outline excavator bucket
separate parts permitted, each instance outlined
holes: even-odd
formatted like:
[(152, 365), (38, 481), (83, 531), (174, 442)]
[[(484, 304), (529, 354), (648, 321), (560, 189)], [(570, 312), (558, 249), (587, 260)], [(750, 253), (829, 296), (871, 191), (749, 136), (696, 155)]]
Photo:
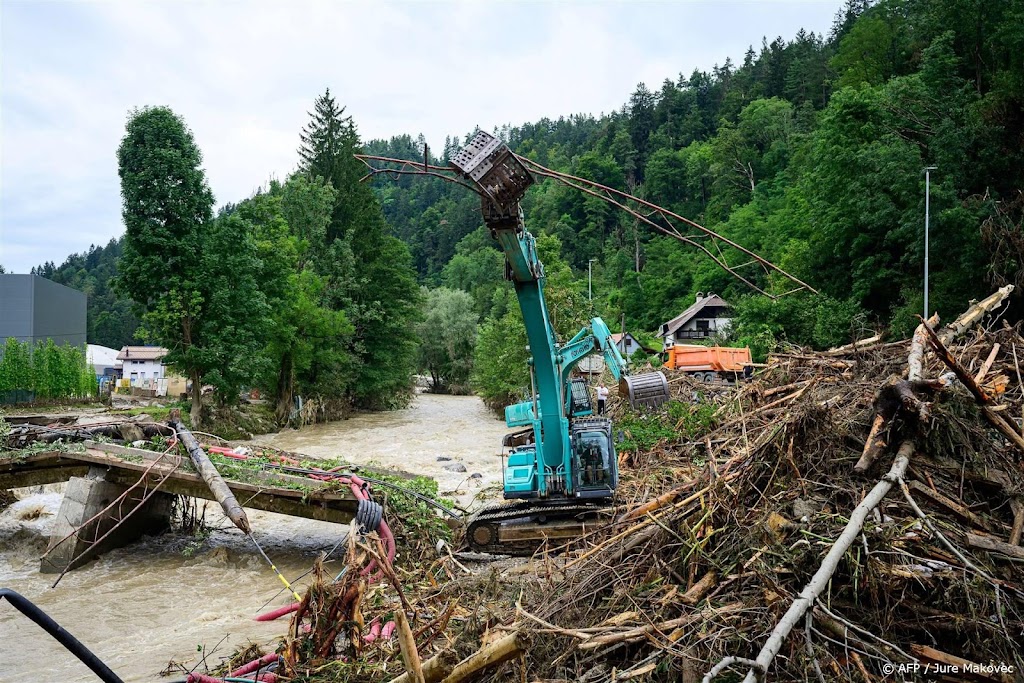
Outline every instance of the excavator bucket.
[(623, 376), (619, 385), (620, 396), (625, 396), (632, 408), (640, 406), (651, 408), (657, 408), (669, 399), (668, 383), (663, 373), (659, 372), (637, 375)]

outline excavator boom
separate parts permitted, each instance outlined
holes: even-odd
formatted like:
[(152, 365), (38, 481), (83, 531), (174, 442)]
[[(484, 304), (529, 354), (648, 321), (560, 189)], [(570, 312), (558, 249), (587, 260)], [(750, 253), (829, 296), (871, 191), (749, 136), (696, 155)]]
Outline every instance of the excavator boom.
[(618, 476), (610, 419), (593, 416), (586, 382), (572, 378), (572, 371), (585, 356), (600, 352), (631, 405), (658, 406), (668, 398), (667, 382), (661, 373), (634, 376), (612, 340), (610, 330), (599, 316), (564, 345), (558, 342), (544, 298), (544, 268), (537, 255), (535, 238), (526, 228), (519, 202), (534, 178), (503, 142), (481, 131), (451, 160), (451, 166), (469, 183), (476, 186), (481, 197), (483, 220), (506, 257), (506, 276), (512, 281), (525, 323), (530, 352), (531, 395), (528, 400), (505, 408), (508, 427), (530, 427), (530, 436), (511, 448), (504, 472), (504, 497), (517, 502), (483, 510), (471, 520), (467, 536), (478, 549), (513, 551), (524, 545), (527, 551), (535, 547), (538, 538), (572, 537), (614, 495)]

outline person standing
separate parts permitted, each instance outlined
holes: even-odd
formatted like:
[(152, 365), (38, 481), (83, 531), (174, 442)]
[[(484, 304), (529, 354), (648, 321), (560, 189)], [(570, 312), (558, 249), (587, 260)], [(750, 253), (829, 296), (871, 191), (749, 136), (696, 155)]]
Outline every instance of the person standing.
[(606, 401), (609, 395), (609, 390), (601, 381), (596, 391), (597, 395), (597, 415), (604, 415), (605, 411)]

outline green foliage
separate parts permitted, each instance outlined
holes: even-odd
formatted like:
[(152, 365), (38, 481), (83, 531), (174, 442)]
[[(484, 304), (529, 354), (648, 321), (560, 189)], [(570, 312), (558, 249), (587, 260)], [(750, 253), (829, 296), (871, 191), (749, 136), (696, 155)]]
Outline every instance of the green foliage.
[(112, 239), (105, 247), (91, 246), (87, 252), (71, 255), (59, 266), (49, 263), (33, 268), (32, 273), (80, 291), (87, 293), (87, 341), (91, 343), (118, 349), (126, 345), (139, 343), (140, 339), (135, 335), (140, 321), (133, 311), (130, 299), (118, 292), (114, 285), (118, 270), (118, 260), (122, 253), (122, 239)]
[(741, 345), (750, 347), (755, 356), (762, 360), (775, 341), (784, 339), (791, 343), (823, 349), (844, 344), (865, 333), (860, 309), (854, 301), (834, 299), (826, 295), (802, 295), (781, 298), (775, 301), (761, 297), (751, 296), (740, 300), (736, 307), (736, 315), (730, 335)]
[(637, 451), (646, 451), (662, 441), (674, 440), (678, 437), (670, 424), (658, 415), (650, 414), (629, 413), (619, 418), (616, 423), (616, 428), (623, 432), (624, 438), (617, 446), (618, 452)]
[(520, 309), (516, 306), (511, 308), (499, 319), (489, 319), (481, 325), (475, 350), (471, 383), (474, 390), (491, 408), (498, 409), (525, 398), (529, 392), (530, 380), (527, 362), (528, 356), (526, 330)]
[[(244, 311), (230, 311), (226, 299), (232, 295), (211, 289), (211, 276), (216, 276), (217, 284), (225, 285), (225, 274), (209, 271), (216, 264), (207, 252), (206, 238), (212, 236), (211, 247), (221, 254), (230, 238), (239, 234), (239, 226), (222, 224), (211, 228), (214, 199), (201, 168), (201, 154), (183, 120), (167, 107), (153, 107), (133, 111), (126, 126), (126, 133), (117, 152), (123, 204), (122, 216), (126, 227), (118, 285), (133, 300), (144, 324), (143, 337), (170, 350), (164, 361), (193, 380), (192, 424), (200, 425), (200, 395), (202, 379), (208, 371), (219, 370), (225, 354), (207, 339), (223, 325), (243, 325)], [(250, 244), (245, 239), (237, 246), (243, 259)], [(250, 271), (233, 274), (247, 281), (253, 277)]]
[(327, 258), (319, 264), (325, 283), (325, 300), (330, 309), (343, 312), (354, 329), (347, 348), (352, 357), (352, 378), (344, 387), (344, 393), (355, 405), (367, 408), (396, 407), (405, 403), (411, 395), (411, 380), (415, 363), (416, 343), (414, 328), (420, 312), (420, 295), (408, 248), (403, 242), (389, 234), (377, 199), (368, 185), (358, 182), (363, 173), (362, 164), (352, 155), (359, 151), (359, 139), (352, 121), (336, 103), (328, 91), (316, 100), (311, 118), (301, 136), (300, 169), (310, 179), (323, 178), (335, 190), (330, 223), (326, 226)]
[[(741, 63), (726, 62), (712, 70), (666, 80), (657, 91), (640, 83), (621, 109), (600, 118), (578, 116), (505, 127), (496, 131), (516, 152), (551, 167), (629, 191), (704, 224), (783, 266), (821, 291), (825, 298), (747, 307), (740, 335), (761, 353), (781, 339), (822, 346), (848, 342), (860, 329), (889, 327), (894, 337), (908, 332), (921, 305), (923, 261), (924, 166), (939, 166), (932, 176), (930, 302), (946, 319), (992, 287), (982, 276), (993, 256), (979, 235), (979, 226), (1024, 185), (1024, 149), (1017, 143), (1024, 126), (1024, 32), (1019, 29), (1024, 12), (1013, 3), (849, 1), (827, 37), (800, 30), (789, 43), (780, 38), (748, 51)], [(558, 236), (560, 259), (569, 265), (578, 292), (583, 292), (589, 262), (593, 260), (595, 312), (612, 321), (625, 314), (627, 328), (652, 330), (692, 303), (695, 292), (713, 291), (736, 303), (751, 291), (694, 249), (645, 228), (606, 203), (543, 179), (522, 200), (527, 222), (535, 233)], [(499, 321), (507, 314), (498, 275), (500, 256), (480, 230), (474, 199), (460, 187), (407, 178), (376, 188), (396, 233), (411, 244), (422, 281), (434, 282), (440, 267), (445, 285), (470, 291), (482, 316)], [(404, 136), (367, 145), (377, 154), (422, 159), (421, 141)], [(748, 270), (756, 285), (781, 291), (786, 284)], [(573, 318), (572, 300), (551, 304), (554, 318)], [(448, 139), (440, 164), (460, 143)]]
[(456, 393), (467, 393), (469, 380), (473, 365), (473, 355), (476, 339), (478, 317), (473, 308), (473, 298), (464, 291), (443, 288), (427, 291), (425, 298), (426, 306), (423, 320), (417, 324), (417, 335), (420, 339), (418, 362), (421, 370), (431, 374), (432, 390)]
[(91, 397), (97, 394), (97, 382), (94, 370), (87, 362), (84, 349), (66, 344), (58, 347), (51, 338), (32, 349), (28, 342), (21, 342), (10, 336), (5, 342), (0, 360), (0, 398), (5, 398), (11, 402), (31, 399), (44, 401)]
[[(799, 276), (821, 292), (821, 296), (747, 302), (750, 290), (693, 247), (657, 233), (599, 199), (541, 178), (521, 202), (547, 268), (547, 303), (563, 339), (594, 313), (636, 331), (653, 331), (693, 302), (695, 292), (715, 291), (739, 307), (732, 343), (748, 344), (759, 359), (780, 340), (823, 347), (844, 343), (863, 331), (887, 328), (893, 337), (908, 333), (922, 307), (924, 167), (932, 165), (930, 304), (948, 320), (1020, 259), (998, 253), (1000, 240), (983, 240), (978, 229), (1024, 187), (1024, 10), (1015, 2), (848, 0), (827, 36), (800, 30), (789, 42), (778, 37), (710, 69), (671, 77), (656, 88), (639, 83), (619, 109), (603, 116), (575, 115), (496, 129), (513, 150), (544, 165), (623, 189), (720, 232)], [(364, 169), (351, 155), (362, 147), (354, 122), (328, 92), (317, 100), (302, 134), (298, 176), (236, 206), (255, 243), (257, 283), (239, 287), (263, 297), (271, 309), (260, 354), (246, 340), (235, 354), (252, 356), (252, 368), (234, 367), (201, 340), (193, 354), (186, 343), (168, 348), (213, 375), (252, 372), (287, 410), (293, 390), (372, 408), (405, 401), (416, 358), (420, 284), (468, 292), (482, 324), (471, 383), (495, 405), (528, 392), (522, 324), (512, 288), (502, 280), (503, 256), (481, 224), (478, 198), (463, 188), (434, 178), (404, 176), (388, 182), (358, 183)], [(123, 179), (140, 189), (125, 195), (126, 239), (37, 269), (38, 273), (90, 293), (89, 339), (117, 348), (135, 336), (135, 321), (125, 296), (144, 276), (152, 282), (132, 295), (151, 316), (144, 327), (155, 341), (202, 312), (212, 299), (187, 269), (205, 260), (165, 255), (196, 255), (204, 250), (212, 201), (199, 169), (199, 155), (182, 123), (167, 109), (137, 112), (119, 157)], [(466, 140), (450, 136), (440, 151), (425, 149), (425, 138), (402, 135), (365, 144), (366, 153), (445, 164)], [(788, 284), (750, 268), (743, 272), (757, 285), (780, 293)], [(110, 290), (120, 249), (122, 289)], [(588, 265), (593, 269), (593, 304), (586, 299)], [(247, 239), (235, 262), (252, 264)], [(242, 225), (217, 226), (239, 236)], [(215, 378), (227, 388), (238, 380)]]
[(716, 407), (712, 404), (700, 402), (700, 397), (695, 395), (695, 402), (669, 401), (659, 412), (639, 412), (627, 411), (616, 420), (616, 428), (622, 430), (624, 439), (615, 446), (619, 452), (636, 451), (646, 451), (663, 441), (677, 441), (681, 439), (692, 439), (704, 434), (713, 423)]

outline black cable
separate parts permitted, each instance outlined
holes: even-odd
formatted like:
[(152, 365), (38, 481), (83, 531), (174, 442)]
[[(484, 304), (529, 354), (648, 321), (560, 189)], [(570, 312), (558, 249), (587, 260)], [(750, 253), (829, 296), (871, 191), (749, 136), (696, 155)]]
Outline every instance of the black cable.
[(13, 590), (0, 588), (0, 598), (5, 598), (19, 611), (43, 629), (80, 660), (105, 683), (125, 683), (120, 678), (85, 646), (38, 607), (26, 598)]

